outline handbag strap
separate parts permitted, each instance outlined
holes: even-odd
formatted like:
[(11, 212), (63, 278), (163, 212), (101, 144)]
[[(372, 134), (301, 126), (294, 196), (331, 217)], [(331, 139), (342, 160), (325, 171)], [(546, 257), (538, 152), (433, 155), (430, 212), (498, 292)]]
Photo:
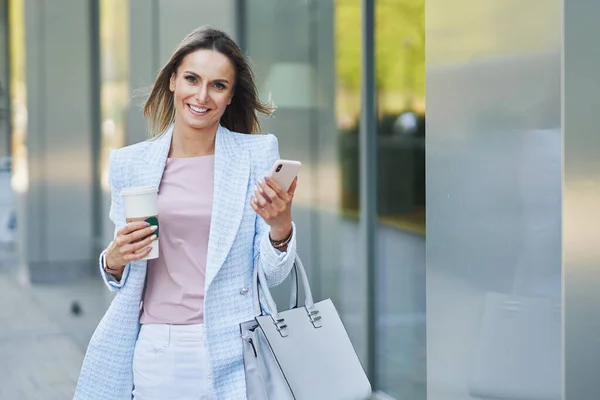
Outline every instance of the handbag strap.
[[(264, 315), (263, 311), (261, 307), (259, 299), (260, 297), (260, 288), (258, 284), (258, 263), (255, 263), (255, 268), (253, 268), (253, 279), (252, 284), (253, 292), (253, 307), (254, 315), (257, 316)], [(299, 289), (298, 276), (297, 278), (298, 273), (296, 268), (296, 264), (294, 263), (291, 273), (292, 280), (291, 283), (291, 290), (289, 306), (291, 308), (289, 309), (298, 308)]]
[[(258, 281), (259, 255), (255, 259), (252, 277), (252, 283), (253, 311), (255, 317), (265, 315), (265, 313), (263, 310), (265, 304), (261, 305), (260, 298), (260, 292), (261, 290)], [(297, 272), (294, 265), (292, 271), (293, 272), (292, 279), (292, 288), (290, 298), (290, 308), (295, 307), (293, 308), (298, 308), (298, 299), (299, 295), (298, 290), (299, 290), (297, 280)]]
[[(255, 316), (264, 315), (262, 310), (266, 307), (266, 311), (275, 321), (279, 321), (279, 315), (277, 307), (267, 283), (266, 277), (259, 261), (254, 265), (253, 276), (253, 299)], [(298, 303), (299, 283), (297, 278), (301, 279), (305, 295), (305, 306), (309, 312), (315, 311), (314, 303), (308, 278), (300, 257), (296, 255), (292, 272), (292, 289), (290, 299), (290, 308), (298, 308)], [(266, 304), (262, 304), (260, 298), (259, 291), (262, 291)], [(300, 273), (300, 277), (296, 276)]]

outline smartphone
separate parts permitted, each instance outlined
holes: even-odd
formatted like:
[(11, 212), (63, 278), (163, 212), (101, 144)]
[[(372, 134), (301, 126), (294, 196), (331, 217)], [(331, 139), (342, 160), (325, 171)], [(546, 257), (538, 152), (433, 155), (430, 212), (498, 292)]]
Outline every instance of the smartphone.
[(298, 174), (299, 171), (302, 164), (300, 161), (288, 160), (284, 160), (278, 159), (273, 165), (269, 174), (269, 177), (279, 184), (279, 185), (283, 190), (287, 191), (294, 179)]

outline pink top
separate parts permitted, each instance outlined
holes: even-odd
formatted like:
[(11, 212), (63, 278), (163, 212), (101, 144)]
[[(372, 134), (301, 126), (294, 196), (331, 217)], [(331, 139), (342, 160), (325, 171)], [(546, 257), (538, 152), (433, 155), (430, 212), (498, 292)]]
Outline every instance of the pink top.
[(140, 320), (141, 324), (164, 324), (183, 325), (203, 323), (203, 316), (205, 276), (209, 231), (213, 204), (214, 155), (200, 157), (182, 158), (168, 158), (159, 189), (158, 202), (159, 237), (159, 258), (148, 261), (146, 288), (144, 293), (143, 310)]

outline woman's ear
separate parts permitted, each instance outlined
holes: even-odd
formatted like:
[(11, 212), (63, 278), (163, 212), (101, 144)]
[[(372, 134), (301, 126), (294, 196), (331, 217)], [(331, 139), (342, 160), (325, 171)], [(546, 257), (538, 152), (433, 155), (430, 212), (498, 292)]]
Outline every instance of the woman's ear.
[(174, 71), (171, 75), (170, 79), (169, 88), (171, 92), (174, 92), (175, 88), (175, 83), (176, 75)]

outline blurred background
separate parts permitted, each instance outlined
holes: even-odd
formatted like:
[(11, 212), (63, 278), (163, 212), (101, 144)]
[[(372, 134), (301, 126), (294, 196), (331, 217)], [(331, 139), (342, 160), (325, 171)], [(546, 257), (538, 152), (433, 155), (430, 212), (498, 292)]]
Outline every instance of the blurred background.
[[(33, 318), (25, 308), (0, 320), (10, 328), (0, 345), (0, 369), (6, 362), (12, 382), (0, 389), (0, 398), (67, 398), (72, 391), (84, 349), (111, 297), (99, 278), (96, 257), (112, 238), (113, 226), (107, 216), (110, 196), (107, 181), (108, 155), (110, 150), (147, 139), (146, 124), (139, 109), (155, 76), (184, 36), (198, 26), (208, 24), (230, 33), (251, 59), (262, 100), (276, 103), (276, 115), (263, 119), (263, 131), (277, 134), (282, 158), (301, 160), (304, 164), (293, 214), (298, 227), (300, 254), (307, 266), (316, 298), (332, 297), (367, 368), (369, 348), (377, 352), (378, 388), (394, 397), (425, 398), (425, 127), (424, 0), (382, 0), (375, 3), (377, 25), (370, 24), (376, 39), (376, 71), (377, 119), (379, 183), (378, 201), (379, 221), (377, 297), (369, 299), (365, 278), (368, 266), (361, 262), (359, 132), (361, 113), (361, 2), (357, 0), (321, 1), (317, 0), (173, 1), (123, 0), (63, 1), (0, 0), (2, 118), (0, 126), (1, 186), (0, 236), (3, 248), (1, 268), (14, 295), (31, 297), (39, 315)], [(365, 326), (368, 300), (378, 303), (373, 326)], [(51, 366), (59, 358), (63, 371), (58, 378)], [(283, 299), (290, 286), (284, 283), (277, 294)], [(7, 297), (13, 305), (26, 300)], [(48, 325), (39, 327), (41, 317)]]
[[(561, 127), (562, 26), (568, 19), (561, 0), (455, 0), (128, 0), (0, 0), (0, 399), (69, 399), (72, 395), (87, 342), (111, 299), (98, 274), (97, 256), (112, 238), (113, 227), (109, 219), (108, 155), (111, 150), (148, 138), (140, 107), (156, 75), (185, 34), (205, 23), (229, 32), (252, 61), (261, 98), (278, 106), (274, 116), (262, 119), (264, 131), (278, 136), (281, 156), (303, 162), (294, 208), (300, 255), (306, 263), (315, 298), (333, 298), (379, 399), (416, 400), (510, 399), (553, 400), (562, 396), (562, 248), (563, 137)], [(362, 177), (376, 176), (374, 196), (361, 195)], [(284, 302), (289, 288), (287, 281), (277, 291), (277, 299)], [(582, 34), (574, 29), (573, 49), (578, 49)], [(586, 16), (583, 7), (572, 15)], [(372, 97), (376, 107), (364, 105)]]

